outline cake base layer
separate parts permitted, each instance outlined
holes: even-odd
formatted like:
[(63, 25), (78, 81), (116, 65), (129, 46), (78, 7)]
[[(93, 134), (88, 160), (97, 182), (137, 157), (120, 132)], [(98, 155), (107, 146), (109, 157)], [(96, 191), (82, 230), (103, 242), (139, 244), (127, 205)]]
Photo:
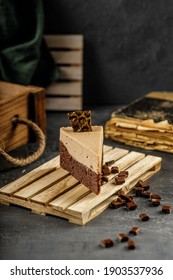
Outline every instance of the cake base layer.
[(61, 140), (59, 145), (60, 151), (60, 166), (69, 172), (73, 176), (83, 184), (87, 187), (93, 192), (97, 194), (99, 194), (101, 183), (101, 174), (97, 174), (93, 171), (84, 165), (80, 163), (71, 156), (66, 148), (62, 142)]

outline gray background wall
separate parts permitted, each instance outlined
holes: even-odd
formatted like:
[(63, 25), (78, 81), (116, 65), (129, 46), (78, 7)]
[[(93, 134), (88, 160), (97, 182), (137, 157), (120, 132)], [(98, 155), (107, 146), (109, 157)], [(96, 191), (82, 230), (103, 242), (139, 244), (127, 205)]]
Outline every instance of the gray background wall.
[(44, 0), (45, 14), (45, 33), (50, 34), (83, 34), (85, 43), (84, 58), (84, 105), (103, 105), (127, 103), (153, 90), (168, 91), (173, 91), (173, 0), (69, 0)]

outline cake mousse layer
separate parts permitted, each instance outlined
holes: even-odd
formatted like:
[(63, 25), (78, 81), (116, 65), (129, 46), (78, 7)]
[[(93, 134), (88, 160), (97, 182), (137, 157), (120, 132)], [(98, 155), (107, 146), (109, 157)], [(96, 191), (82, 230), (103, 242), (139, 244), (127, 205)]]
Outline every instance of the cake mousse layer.
[(97, 194), (99, 194), (101, 183), (101, 176), (100, 172), (99, 174), (95, 172), (89, 168), (85, 165), (79, 162), (74, 158), (70, 155), (67, 149), (63, 143), (64, 142), (60, 141), (60, 147), (59, 145), (60, 151), (60, 166), (71, 173), (72, 177), (73, 176), (87, 187), (93, 192)]
[(60, 130), (60, 140), (64, 145), (68, 151), (69, 154), (78, 162), (86, 166), (90, 169), (91, 169), (96, 173), (100, 174), (102, 170), (103, 145), (103, 127), (101, 126), (92, 126), (92, 131), (90, 132), (73, 132), (73, 129), (70, 127), (61, 127)]

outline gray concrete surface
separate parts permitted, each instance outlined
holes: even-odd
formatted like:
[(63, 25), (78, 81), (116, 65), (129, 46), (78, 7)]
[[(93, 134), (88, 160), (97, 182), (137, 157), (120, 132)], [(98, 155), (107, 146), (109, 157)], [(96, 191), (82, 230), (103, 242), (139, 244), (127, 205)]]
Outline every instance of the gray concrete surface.
[[(52, 216), (43, 216), (34, 214), (29, 210), (15, 206), (6, 206), (0, 205), (0, 259), (86, 259), (110, 259), (114, 260), (133, 259), (141, 259), (145, 260), (150, 259), (173, 259), (173, 241), (172, 237), (173, 227), (173, 213), (166, 215), (160, 213), (161, 206), (157, 207), (151, 207), (147, 200), (142, 198), (135, 199), (139, 207), (134, 211), (128, 211), (124, 207), (116, 210), (108, 209), (101, 214), (96, 218), (84, 226), (80, 226), (70, 223), (63, 219)], [(65, 113), (52, 112), (47, 114), (47, 146), (45, 152), (38, 161), (26, 167), (20, 168), (14, 168), (0, 157), (0, 187), (14, 180), (50, 159), (56, 156), (58, 152), (59, 128), (69, 124)], [(162, 198), (162, 204), (168, 204), (173, 206), (173, 177), (172, 173), (173, 163), (173, 155), (165, 153), (148, 151), (127, 146), (105, 139), (105, 144), (116, 146), (160, 156), (163, 158), (162, 169), (154, 176), (149, 181), (152, 191), (160, 194)], [(127, 245), (116, 241), (114, 247), (108, 249), (104, 249), (99, 246), (100, 239), (111, 238), (115, 241), (120, 232), (128, 233), (132, 226), (138, 226), (142, 229), (139, 235), (132, 238), (136, 243), (136, 249), (131, 251), (127, 249)], [(112, 107), (96, 108), (93, 111), (93, 124), (105, 125), (105, 124), (114, 108)], [(25, 155), (31, 152), (35, 149), (35, 144), (29, 144), (10, 153), (15, 156)], [(149, 222), (141, 222), (138, 217), (141, 212), (145, 212), (149, 214), (150, 218)]]

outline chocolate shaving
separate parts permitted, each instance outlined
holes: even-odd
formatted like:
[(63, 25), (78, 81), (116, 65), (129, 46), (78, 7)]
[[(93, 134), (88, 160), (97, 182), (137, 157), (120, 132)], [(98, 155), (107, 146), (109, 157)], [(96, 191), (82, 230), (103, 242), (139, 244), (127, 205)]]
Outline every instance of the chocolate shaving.
[(92, 131), (91, 122), (91, 111), (87, 110), (88, 111), (75, 111), (71, 113), (68, 113), (67, 115), (70, 121), (70, 123), (72, 127), (74, 132), (87, 132)]

